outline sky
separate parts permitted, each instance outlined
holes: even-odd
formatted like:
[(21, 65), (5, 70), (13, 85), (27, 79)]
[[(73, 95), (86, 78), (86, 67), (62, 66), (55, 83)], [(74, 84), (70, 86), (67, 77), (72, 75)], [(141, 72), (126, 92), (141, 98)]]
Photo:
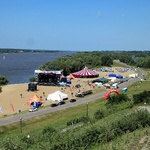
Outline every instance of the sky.
[(0, 0), (0, 48), (34, 49), (51, 50), (66, 50), (75, 51), (120, 50), (150, 50), (150, 0)]

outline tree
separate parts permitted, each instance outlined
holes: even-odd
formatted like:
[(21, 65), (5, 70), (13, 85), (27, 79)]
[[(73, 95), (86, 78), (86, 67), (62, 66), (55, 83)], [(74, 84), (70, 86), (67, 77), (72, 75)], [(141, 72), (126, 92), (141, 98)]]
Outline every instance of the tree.
[(103, 55), (101, 58), (101, 65), (104, 66), (111, 66), (113, 64), (113, 60), (110, 56), (106, 55)]

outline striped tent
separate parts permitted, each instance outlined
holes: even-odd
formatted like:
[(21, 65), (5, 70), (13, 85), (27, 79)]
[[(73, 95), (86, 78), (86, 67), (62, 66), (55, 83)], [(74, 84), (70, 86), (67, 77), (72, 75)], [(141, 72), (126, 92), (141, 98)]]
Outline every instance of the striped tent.
[(85, 68), (77, 72), (72, 73), (72, 75), (76, 78), (90, 78), (97, 77), (100, 75), (94, 71), (90, 70), (86, 67)]

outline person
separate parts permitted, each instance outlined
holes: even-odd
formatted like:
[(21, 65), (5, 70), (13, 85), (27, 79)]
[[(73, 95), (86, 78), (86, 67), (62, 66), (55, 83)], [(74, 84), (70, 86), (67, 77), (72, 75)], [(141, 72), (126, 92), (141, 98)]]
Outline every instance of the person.
[(72, 98), (73, 96), (73, 92), (71, 92)]
[(2, 108), (2, 106), (0, 106), (0, 112), (3, 113)]
[(23, 96), (24, 95), (20, 94), (20, 97), (23, 98)]

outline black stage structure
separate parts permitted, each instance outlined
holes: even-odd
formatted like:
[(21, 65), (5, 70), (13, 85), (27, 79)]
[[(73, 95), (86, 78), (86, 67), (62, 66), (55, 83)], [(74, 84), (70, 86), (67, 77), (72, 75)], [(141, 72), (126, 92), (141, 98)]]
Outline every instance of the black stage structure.
[(35, 72), (37, 76), (37, 84), (40, 85), (45, 85), (49, 86), (53, 85), (54, 86), (58, 85), (59, 81), (60, 83), (60, 78), (62, 74), (62, 73), (61, 69), (60, 71), (38, 71), (40, 70), (36, 71)]

